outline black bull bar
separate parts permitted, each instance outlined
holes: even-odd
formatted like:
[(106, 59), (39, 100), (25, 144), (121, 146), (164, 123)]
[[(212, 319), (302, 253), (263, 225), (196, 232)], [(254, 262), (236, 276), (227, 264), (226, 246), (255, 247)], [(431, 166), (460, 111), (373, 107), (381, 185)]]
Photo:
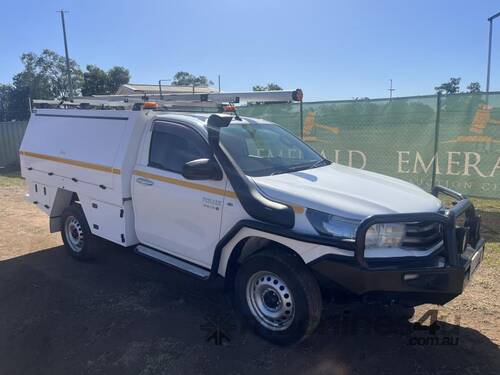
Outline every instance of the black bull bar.
[[(481, 246), (484, 241), (480, 237), (480, 217), (476, 214), (475, 209), (471, 201), (463, 195), (448, 188), (441, 186), (435, 186), (432, 190), (432, 194), (437, 197), (440, 193), (450, 197), (457, 201), (450, 209), (442, 212), (432, 213), (387, 214), (377, 215), (369, 217), (362, 221), (357, 230), (355, 246), (355, 256), (357, 261), (362, 268), (369, 269), (374, 268), (368, 264), (364, 255), (366, 233), (371, 226), (376, 224), (399, 223), (426, 222), (432, 222), (441, 224), (443, 229), (443, 239), (447, 264), (451, 266), (459, 266), (459, 255), (466, 249), (467, 245), (477, 248)], [(457, 218), (465, 213), (465, 220), (464, 225), (457, 225)]]

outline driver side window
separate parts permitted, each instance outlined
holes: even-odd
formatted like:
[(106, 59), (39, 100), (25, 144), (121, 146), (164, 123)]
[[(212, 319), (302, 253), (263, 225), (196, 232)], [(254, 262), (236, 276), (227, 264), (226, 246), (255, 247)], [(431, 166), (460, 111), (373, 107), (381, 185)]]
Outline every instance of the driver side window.
[(184, 164), (190, 161), (202, 158), (210, 158), (210, 151), (207, 143), (200, 134), (186, 126), (174, 123), (156, 122), (153, 126), (149, 155), (148, 166), (176, 173), (181, 174)]

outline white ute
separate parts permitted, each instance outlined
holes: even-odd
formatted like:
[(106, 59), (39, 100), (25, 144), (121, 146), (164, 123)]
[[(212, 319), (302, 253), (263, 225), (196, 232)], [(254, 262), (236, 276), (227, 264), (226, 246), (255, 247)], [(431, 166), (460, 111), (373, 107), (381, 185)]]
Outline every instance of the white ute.
[[(236, 303), (259, 334), (276, 343), (295, 342), (311, 334), (319, 324), (322, 308), (321, 287), (332, 287), (336, 292), (411, 306), (426, 303), (444, 304), (460, 294), (484, 255), (484, 241), (480, 236), (480, 220), (469, 200), (460, 194), (442, 187), (435, 187), (432, 195), (413, 185), (397, 179), (332, 163), (280, 126), (264, 120), (238, 117), (235, 113), (199, 113), (193, 106), (206, 110), (220, 109), (222, 103), (241, 100), (262, 102), (302, 100), (301, 90), (276, 93), (255, 93), (160, 96), (154, 103), (147, 98), (118, 96), (79, 98), (71, 102), (35, 101), (39, 108), (33, 110), (20, 150), (22, 172), (29, 190), (28, 199), (49, 215), (51, 232), (61, 231), (67, 251), (78, 260), (94, 256), (96, 236), (126, 247), (134, 246), (137, 253), (205, 279), (221, 276), (234, 291)], [(451, 207), (444, 207), (437, 194), (450, 195), (455, 201)]]

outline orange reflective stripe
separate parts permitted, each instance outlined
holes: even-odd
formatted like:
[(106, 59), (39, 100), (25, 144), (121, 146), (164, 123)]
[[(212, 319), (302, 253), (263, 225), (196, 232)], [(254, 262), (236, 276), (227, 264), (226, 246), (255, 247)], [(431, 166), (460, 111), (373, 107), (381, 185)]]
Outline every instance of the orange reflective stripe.
[(75, 160), (58, 157), (42, 154), (35, 153), (26, 151), (20, 151), (20, 155), (41, 159), (71, 165), (84, 168), (96, 170), (103, 172), (111, 173), (116, 174), (121, 174), (120, 169), (115, 168), (98, 164), (91, 163)]
[(225, 189), (216, 188), (209, 186), (192, 182), (163, 176), (141, 171), (135, 170), (133, 175), (135, 175), (163, 182), (196, 190), (203, 191), (210, 193), (224, 196), (226, 193)]

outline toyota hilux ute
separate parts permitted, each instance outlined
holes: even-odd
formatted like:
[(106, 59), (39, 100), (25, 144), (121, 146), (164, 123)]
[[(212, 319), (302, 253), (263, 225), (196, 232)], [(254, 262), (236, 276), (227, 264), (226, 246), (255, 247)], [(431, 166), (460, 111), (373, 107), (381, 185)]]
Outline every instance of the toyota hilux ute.
[[(301, 91), (273, 93), (204, 94), (197, 99), (202, 110), (217, 108), (216, 113), (201, 113), (193, 109), (193, 96), (158, 97), (154, 102), (138, 97), (80, 98), (70, 102), (34, 101), (40, 108), (33, 110), (20, 150), (22, 173), (28, 185), (28, 199), (48, 214), (50, 231), (60, 231), (67, 251), (77, 259), (87, 259), (95, 254), (97, 236), (125, 247), (133, 247), (137, 253), (203, 279), (223, 277), (234, 293), (236, 304), (258, 333), (272, 342), (283, 344), (298, 341), (314, 332), (320, 320), (322, 309), (322, 285), (327, 281), (337, 290), (355, 295), (410, 306), (426, 303), (444, 304), (461, 294), (483, 257), (485, 243), (480, 234), (480, 220), (471, 201), (461, 194), (437, 185), (430, 194), (416, 186), (398, 179), (333, 163), (324, 158), (302, 141), (275, 123), (224, 112), (223, 103), (244, 99), (257, 102), (301, 100)], [(453, 202), (446, 207), (438, 197), (444, 196)]]

